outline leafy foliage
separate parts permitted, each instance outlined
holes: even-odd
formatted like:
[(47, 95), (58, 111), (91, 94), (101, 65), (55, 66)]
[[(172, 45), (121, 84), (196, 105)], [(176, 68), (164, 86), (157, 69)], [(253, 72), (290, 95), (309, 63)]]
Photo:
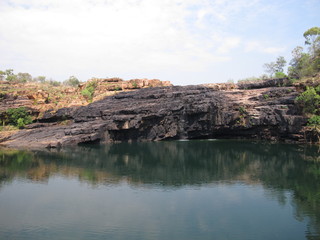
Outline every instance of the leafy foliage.
[(265, 71), (270, 74), (270, 77), (272, 77), (276, 75), (276, 73), (283, 73), (284, 69), (285, 66), (287, 62), (283, 56), (279, 56), (276, 61), (277, 62), (273, 62), (264, 64)]
[(305, 38), (306, 39), (305, 44), (310, 45), (311, 45), (312, 48), (316, 49), (320, 47), (320, 28), (318, 27), (313, 27), (305, 31), (303, 35)]
[(33, 80), (36, 82), (44, 83), (46, 81), (46, 77), (44, 76), (37, 76), (39, 77), (35, 77)]
[(92, 81), (88, 83), (85, 89), (82, 90), (81, 93), (87, 100), (88, 102), (92, 102), (95, 90), (97, 86), (97, 83), (94, 81)]
[(75, 76), (70, 76), (69, 79), (65, 80), (64, 83), (65, 85), (75, 87), (79, 87), (77, 86), (81, 83), (80, 82)]
[(320, 114), (320, 85), (315, 88), (313, 87), (307, 87), (307, 89), (296, 98), (296, 101), (302, 106), (304, 113), (316, 114)]
[(1, 71), (0, 69), (0, 81), (3, 81), (4, 80), (6, 75), (5, 71)]
[(55, 86), (56, 87), (61, 85), (61, 82), (54, 80), (50, 80), (46, 82), (48, 83), (48, 84), (52, 86)]
[(309, 48), (307, 53), (303, 53), (303, 48), (299, 46), (295, 48), (292, 52), (293, 59), (291, 60), (289, 69), (288, 70), (288, 75), (293, 78), (300, 78), (314, 75), (320, 71), (320, 27), (314, 27), (307, 30), (303, 35), (306, 39), (305, 43)]
[(276, 72), (275, 74), (275, 78), (286, 78), (287, 76), (285, 73), (281, 72)]
[(247, 111), (245, 107), (244, 106), (240, 106), (239, 109), (240, 114), (241, 114), (244, 115), (242, 114), (247, 114)]
[(6, 115), (5, 119), (3, 123), (6, 124), (6, 123), (17, 127), (22, 128), (27, 124), (28, 124), (32, 123), (32, 119), (25, 107), (21, 107), (17, 108), (11, 108), (6, 111), (5, 115)]
[(23, 73), (19, 72), (17, 75), (17, 77), (16, 77), (18, 82), (22, 82), (22, 83), (26, 82), (30, 82), (32, 81), (32, 77), (31, 74), (27, 73)]
[(319, 115), (316, 115), (312, 116), (312, 117), (308, 119), (308, 126), (320, 126), (320, 117)]

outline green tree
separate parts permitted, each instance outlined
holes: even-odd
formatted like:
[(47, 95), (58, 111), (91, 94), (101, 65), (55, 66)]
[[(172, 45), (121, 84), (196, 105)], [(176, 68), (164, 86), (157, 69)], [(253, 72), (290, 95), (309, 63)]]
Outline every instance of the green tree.
[(307, 53), (303, 52), (303, 48), (299, 46), (295, 48), (292, 52), (293, 59), (290, 62), (290, 66), (288, 69), (288, 75), (292, 78), (300, 78), (308, 76), (312, 76), (320, 71), (320, 27), (313, 27), (304, 32), (303, 36), (305, 37), (305, 44), (309, 46)]
[(1, 71), (0, 69), (0, 81), (3, 81), (4, 80), (6, 75), (5, 71)]
[(7, 69), (6, 71), (5, 69), (6, 80), (9, 81), (15, 81), (17, 80), (17, 76), (12, 72), (15, 70), (11, 69)]
[(320, 85), (316, 87), (307, 87), (306, 91), (305, 91), (299, 95), (296, 99), (296, 100), (300, 105), (303, 109), (304, 113), (308, 113), (313, 114), (320, 115)]
[(303, 48), (300, 46), (298, 46), (292, 50), (292, 58), (289, 64), (288, 73), (289, 77), (298, 79), (303, 77), (312, 75), (313, 72), (312, 59), (309, 53), (305, 53), (303, 52)]
[(32, 119), (25, 107), (21, 107), (17, 108), (11, 108), (6, 110), (5, 115), (6, 115), (5, 118), (1, 121), (3, 121), (3, 124), (8, 124), (22, 128), (27, 124), (28, 124), (32, 123)]
[(305, 40), (306, 38), (305, 44), (310, 46), (309, 49), (309, 53), (311, 58), (311, 62), (312, 70), (313, 70), (312, 74), (314, 74), (320, 71), (320, 28), (318, 27), (314, 27), (309, 29), (304, 33)]
[(19, 72), (17, 75), (17, 80), (20, 82), (30, 82), (32, 81), (32, 77), (31, 74), (27, 73), (23, 73)]
[(77, 86), (81, 83), (80, 82), (75, 76), (70, 76), (69, 79), (65, 80), (64, 83), (65, 85), (75, 87), (79, 87)]
[(284, 57), (283, 56), (279, 56), (276, 60), (276, 62), (266, 63), (264, 65), (265, 71), (270, 74), (270, 77), (274, 77), (276, 74), (277, 73), (282, 73), (284, 72), (284, 68), (286, 64), (286, 61)]
[(304, 32), (303, 36), (304, 36), (306, 40), (305, 43), (306, 45), (310, 45), (311, 49), (310, 49), (312, 53), (315, 53), (320, 47), (320, 28), (318, 27), (313, 27)]
[(37, 82), (44, 83), (46, 81), (46, 77), (44, 76), (37, 76), (39, 77), (35, 77), (33, 80)]
[(285, 67), (287, 62), (286, 61), (284, 57), (283, 56), (279, 56), (276, 61), (276, 72), (282, 72), (283, 74), (284, 70), (284, 66)]

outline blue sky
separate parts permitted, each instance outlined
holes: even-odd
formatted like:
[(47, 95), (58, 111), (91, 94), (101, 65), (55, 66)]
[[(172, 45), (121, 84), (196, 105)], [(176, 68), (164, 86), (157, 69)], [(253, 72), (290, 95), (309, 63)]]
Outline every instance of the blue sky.
[(10, 0), (0, 0), (0, 70), (11, 68), (18, 72), (28, 72), (35, 76), (44, 75), (55, 80), (62, 81), (73, 75), (83, 82), (92, 77), (120, 77), (124, 79), (141, 78), (168, 80), (177, 85), (225, 82), (231, 79), (236, 80), (254, 76), (259, 76), (264, 73), (263, 64), (274, 60), (279, 56), (284, 56), (289, 63), (292, 49), (296, 46), (304, 46), (303, 32), (312, 27), (320, 25), (320, 0), (160, 0)]

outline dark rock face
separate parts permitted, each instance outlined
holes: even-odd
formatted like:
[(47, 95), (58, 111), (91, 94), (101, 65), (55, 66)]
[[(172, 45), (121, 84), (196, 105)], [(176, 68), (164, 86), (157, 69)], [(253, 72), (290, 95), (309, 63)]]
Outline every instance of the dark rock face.
[(241, 90), (219, 91), (203, 86), (173, 86), (171, 87), (148, 88), (130, 92), (124, 92), (79, 108), (69, 108), (61, 109), (54, 113), (48, 114), (36, 124), (31, 125), (29, 129), (21, 131), (4, 140), (1, 144), (10, 147), (58, 147), (68, 145), (74, 145), (82, 143), (97, 142), (102, 143), (124, 141), (154, 141), (174, 139), (220, 138), (239, 137), (259, 139), (300, 141), (303, 137), (300, 132), (302, 127), (306, 122), (305, 118), (300, 115), (298, 110), (293, 101), (298, 94), (293, 87), (264, 88), (249, 90)]

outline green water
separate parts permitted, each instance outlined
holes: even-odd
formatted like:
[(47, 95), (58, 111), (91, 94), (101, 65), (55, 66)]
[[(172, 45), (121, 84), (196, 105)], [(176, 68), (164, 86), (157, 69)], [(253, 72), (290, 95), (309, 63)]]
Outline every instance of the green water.
[(275, 239), (320, 239), (320, 149), (315, 146), (305, 146), (224, 140), (217, 141), (200, 141), (141, 143), (125, 143), (102, 146), (87, 146), (51, 151), (31, 151), (0, 150), (0, 239), (87, 239), (184, 239), (241, 239), (246, 240)]

